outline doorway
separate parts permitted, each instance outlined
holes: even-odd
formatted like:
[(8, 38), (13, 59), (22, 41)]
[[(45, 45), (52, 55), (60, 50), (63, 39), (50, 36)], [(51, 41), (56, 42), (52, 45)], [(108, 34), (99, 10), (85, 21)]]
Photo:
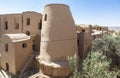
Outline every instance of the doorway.
[(6, 71), (9, 71), (9, 65), (10, 64), (6, 63)]

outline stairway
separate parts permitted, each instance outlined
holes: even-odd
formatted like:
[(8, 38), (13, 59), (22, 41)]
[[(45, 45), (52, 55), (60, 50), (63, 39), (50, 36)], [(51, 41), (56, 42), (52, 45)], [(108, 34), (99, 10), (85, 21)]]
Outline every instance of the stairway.
[(33, 60), (33, 59), (36, 55), (35, 51), (34, 53), (33, 51), (26, 61), (22, 67), (20, 71), (20, 74), (24, 73), (24, 72), (27, 67)]
[(0, 68), (0, 78), (8, 78), (9, 77), (7, 73), (3, 70)]

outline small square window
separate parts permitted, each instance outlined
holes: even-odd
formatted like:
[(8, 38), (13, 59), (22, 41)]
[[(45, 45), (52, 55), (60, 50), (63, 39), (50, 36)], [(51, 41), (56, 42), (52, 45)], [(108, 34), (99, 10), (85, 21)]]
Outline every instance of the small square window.
[(26, 42), (25, 44), (24, 42), (22, 45), (23, 48), (26, 48), (27, 46)]

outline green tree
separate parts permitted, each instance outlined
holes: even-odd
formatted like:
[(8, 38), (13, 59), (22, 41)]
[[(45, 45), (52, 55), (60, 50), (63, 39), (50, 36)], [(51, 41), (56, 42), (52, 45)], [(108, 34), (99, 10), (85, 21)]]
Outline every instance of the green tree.
[(68, 61), (73, 75), (72, 78), (79, 78), (80, 75), (78, 71), (77, 70), (78, 60), (78, 56), (76, 54), (72, 57), (68, 57)]
[[(83, 63), (83, 67), (82, 72), (78, 72), (77, 70), (78, 58), (76, 55), (73, 57), (69, 57), (68, 60), (69, 58), (69, 63), (73, 72), (73, 74), (72, 78), (117, 78), (117, 77), (120, 73), (120, 71), (117, 70), (119, 70), (120, 62), (120, 36), (117, 36), (115, 37), (111, 35), (105, 35), (101, 38), (98, 38), (93, 41), (92, 44), (92, 48), (86, 59), (84, 59)], [(109, 69), (111, 68), (113, 68), (111, 72)]]
[(92, 46), (92, 51), (99, 51), (103, 52), (103, 54), (107, 56), (107, 58), (112, 60), (111, 67), (115, 66), (115, 65), (119, 66), (120, 64), (120, 59), (119, 61), (120, 57), (120, 37), (119, 36), (115, 37), (111, 35), (105, 35), (101, 38), (99, 38), (93, 41)]
[(83, 66), (82, 77), (80, 78), (117, 78), (117, 76), (118, 72), (114, 71), (109, 71), (110, 63), (111, 62), (107, 60), (106, 56), (101, 53), (103, 52), (96, 51), (98, 52), (93, 52), (90, 54), (88, 56), (83, 62)]
[(103, 53), (98, 51), (97, 52), (93, 52), (89, 53), (87, 57), (83, 62), (83, 68), (82, 72), (79, 72), (75, 69), (77, 69), (77, 63), (78, 57), (77, 59), (76, 55), (73, 57), (69, 57), (68, 60), (69, 58), (69, 62), (71, 69), (73, 72), (72, 78), (117, 78), (118, 72), (119, 71), (109, 71), (109, 67), (110, 61), (107, 60), (105, 55), (101, 54)]

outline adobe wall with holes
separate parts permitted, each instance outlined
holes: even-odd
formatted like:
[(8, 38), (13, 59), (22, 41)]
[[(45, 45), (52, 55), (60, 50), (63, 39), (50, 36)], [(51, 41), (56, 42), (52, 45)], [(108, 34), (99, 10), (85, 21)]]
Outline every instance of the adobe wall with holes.
[(32, 55), (33, 50), (32, 49), (32, 43), (31, 38), (30, 40), (20, 41), (22, 42), (17, 42), (15, 45), (15, 62), (16, 68), (16, 72), (19, 72), (23, 66), (26, 62), (30, 55)]
[(92, 41), (91, 30), (92, 32), (91, 28), (92, 30), (91, 26), (82, 26), (84, 27), (79, 26), (77, 26), (81, 28), (81, 31), (77, 30), (78, 32), (77, 31), (78, 39), (78, 51), (79, 57), (83, 59), (86, 58), (86, 57), (91, 46)]
[(39, 54), (40, 49), (40, 45), (41, 35), (31, 35), (30, 38), (31, 36), (31, 40), (33, 44), (32, 47), (33, 50), (38, 52)]
[(83, 28), (78, 25), (76, 25), (76, 31), (78, 32), (82, 31)]
[(27, 12), (23, 12), (23, 33), (27, 34), (28, 35), (40, 35), (40, 33), (42, 26), (42, 14), (36, 12), (28, 11)]
[(0, 23), (1, 21), (0, 26), (0, 36), (4, 35), (2, 34), (7, 34), (14, 33), (12, 34), (18, 33), (22, 33), (22, 15), (20, 14), (4, 14), (6, 15), (1, 15), (0, 18)]
[(1, 14), (0, 17), (0, 39), (2, 34), (1, 33)]
[(79, 57), (83, 59), (86, 58), (91, 46), (91, 35), (90, 37), (89, 33), (84, 32), (80, 32), (79, 34), (78, 32), (78, 41), (79, 39), (78, 44), (78, 51)]
[[(3, 69), (8, 71), (12, 73), (13, 74), (14, 74), (18, 73), (23, 66), (30, 55), (31, 55), (32, 51), (32, 42), (30, 38), (26, 35), (25, 34), (21, 35), (19, 35), (19, 37), (18, 36), (18, 34), (16, 37), (16, 34), (11, 34), (13, 35), (10, 34), (6, 34), (8, 35), (4, 35), (1, 37), (1, 41), (0, 44), (2, 49), (0, 49), (1, 51), (0, 50), (1, 56), (1, 68), (3, 68)], [(18, 39), (15, 38), (20, 38)]]

